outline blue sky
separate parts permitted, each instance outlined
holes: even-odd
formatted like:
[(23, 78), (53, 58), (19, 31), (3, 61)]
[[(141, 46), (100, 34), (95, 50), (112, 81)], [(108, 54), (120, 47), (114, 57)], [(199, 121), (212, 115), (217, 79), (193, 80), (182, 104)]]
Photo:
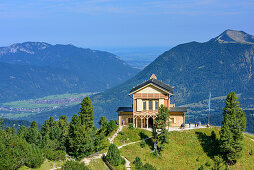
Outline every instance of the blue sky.
[(78, 46), (94, 48), (103, 47), (134, 47), (157, 46), (173, 46), (182, 43), (193, 41), (204, 42), (216, 36), (227, 29), (241, 30), (254, 35), (254, 0), (170, 0), (0, 0), (0, 46), (6, 46), (16, 42), (33, 41), (42, 41), (54, 44), (67, 44), (71, 43)]

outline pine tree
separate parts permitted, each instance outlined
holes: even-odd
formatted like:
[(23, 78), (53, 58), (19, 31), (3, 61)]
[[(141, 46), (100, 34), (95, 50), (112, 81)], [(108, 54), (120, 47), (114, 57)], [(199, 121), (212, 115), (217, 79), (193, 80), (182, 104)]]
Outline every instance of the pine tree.
[(243, 132), (245, 131), (246, 125), (246, 120), (245, 113), (242, 111), (240, 103), (237, 101), (237, 97), (235, 93), (234, 92), (230, 92), (227, 96), (225, 104), (226, 104), (225, 108), (223, 109), (223, 113), (224, 119), (222, 123), (222, 127), (220, 133), (221, 137), (220, 140), (221, 144), (220, 145), (221, 151), (226, 161), (231, 165), (235, 164), (237, 159), (240, 157), (242, 149)]
[(30, 126), (30, 128), (28, 128), (26, 134), (25, 132), (25, 137), (26, 141), (30, 144), (32, 144), (32, 143), (38, 146), (41, 146), (42, 142), (42, 136), (38, 129), (38, 126), (36, 122), (34, 121), (33, 121)]
[(136, 169), (141, 169), (143, 165), (142, 161), (140, 157), (136, 156), (136, 157), (133, 163), (134, 163)]
[(66, 148), (67, 148), (67, 152), (71, 155), (72, 155), (78, 158), (83, 158), (81, 157), (87, 156), (91, 154), (96, 150), (95, 141), (98, 142), (96, 139), (96, 131), (93, 129), (95, 128), (86, 130), (85, 125), (82, 125), (81, 123), (81, 119), (79, 116), (75, 115), (74, 115), (70, 124), (70, 126), (68, 140)]
[(124, 160), (123, 159), (120, 155), (120, 151), (119, 150), (115, 144), (111, 144), (109, 147), (108, 154), (107, 152), (106, 158), (112, 165), (117, 166), (123, 164)]
[(94, 128), (94, 122), (93, 109), (92, 102), (89, 97), (85, 97), (81, 103), (81, 106), (80, 110), (79, 115), (81, 119), (81, 124), (84, 125), (85, 128), (88, 129)]
[[(166, 143), (168, 143), (168, 130), (166, 129), (169, 124), (168, 125), (169, 119), (169, 113), (168, 108), (162, 105), (159, 108), (159, 112), (157, 116), (157, 120), (156, 118), (155, 121), (157, 128), (160, 132), (160, 135), (158, 137), (159, 151), (163, 150), (165, 142)], [(155, 133), (157, 133), (156, 129), (154, 132)]]
[(81, 138), (82, 136), (79, 131), (81, 128), (81, 121), (79, 117), (75, 114), (74, 116), (73, 114), (72, 120), (70, 124), (70, 127), (68, 139), (68, 143), (66, 147), (67, 148), (67, 152), (71, 155), (75, 155), (75, 157), (78, 153), (79, 147), (79, 142), (82, 142), (78, 139), (80, 135)]

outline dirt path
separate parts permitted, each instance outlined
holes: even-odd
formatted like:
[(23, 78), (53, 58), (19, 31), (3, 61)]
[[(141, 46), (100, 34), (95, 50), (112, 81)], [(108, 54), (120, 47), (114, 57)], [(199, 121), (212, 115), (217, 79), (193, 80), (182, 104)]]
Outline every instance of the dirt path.
[(118, 134), (121, 130), (122, 132), (123, 126), (119, 126), (119, 127), (116, 132), (109, 140), (110, 143), (113, 144), (115, 138)]
[(54, 170), (61, 169), (61, 167), (56, 167), (54, 163), (53, 166), (53, 168), (49, 170)]
[(131, 170), (130, 162), (126, 157), (122, 156), (125, 160), (126, 163), (125, 166), (127, 170)]
[[(96, 153), (96, 154), (91, 155), (90, 157), (84, 158), (80, 161), (83, 162), (87, 165), (89, 165), (90, 161), (94, 159), (97, 159), (102, 158), (103, 153), (101, 154)], [(115, 138), (120, 131), (122, 131), (123, 126), (119, 126), (119, 127), (114, 135), (110, 138), (109, 137), (109, 141), (112, 145), (113, 143)], [(107, 153), (106, 151), (105, 156)]]
[[(124, 144), (118, 147), (118, 149), (120, 149), (125, 146), (137, 143), (141, 142), (143, 140), (139, 140), (139, 141), (132, 142)], [(153, 137), (150, 137), (148, 138), (143, 139), (146, 140), (151, 138)]]

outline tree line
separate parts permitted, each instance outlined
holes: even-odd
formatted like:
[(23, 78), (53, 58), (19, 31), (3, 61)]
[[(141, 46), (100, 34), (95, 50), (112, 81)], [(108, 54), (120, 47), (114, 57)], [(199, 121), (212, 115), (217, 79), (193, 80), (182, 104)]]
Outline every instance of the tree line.
[(67, 154), (75, 159), (79, 160), (84, 157), (99, 151), (109, 146), (109, 143), (106, 138), (117, 128), (116, 121), (108, 121), (105, 117), (101, 117), (100, 122), (99, 120), (100, 127), (99, 129), (95, 128), (94, 123), (93, 108), (91, 100), (86, 96), (81, 103), (80, 113), (73, 115), (71, 122), (68, 121), (67, 116), (61, 115), (58, 120), (55, 120), (51, 117), (45, 121), (40, 130), (37, 123), (34, 120), (29, 127), (21, 126), (17, 131), (13, 128), (6, 127), (4, 130), (1, 122), (0, 137), (0, 169), (17, 169), (24, 165), (30, 168), (36, 168), (41, 166), (45, 159), (52, 160), (65, 160)]

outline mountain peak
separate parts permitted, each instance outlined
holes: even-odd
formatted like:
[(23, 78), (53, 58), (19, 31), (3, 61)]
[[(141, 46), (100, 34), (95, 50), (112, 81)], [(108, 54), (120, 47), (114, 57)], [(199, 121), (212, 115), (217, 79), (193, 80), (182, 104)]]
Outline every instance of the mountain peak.
[(50, 44), (42, 42), (25, 42), (23, 43), (16, 43), (11, 45), (7, 47), (4, 47), (0, 48), (0, 56), (1, 54), (12, 53), (23, 52), (31, 54), (34, 54), (36, 51), (43, 50), (51, 46)]
[(211, 39), (220, 43), (239, 43), (250, 44), (254, 44), (254, 36), (251, 35), (243, 31), (239, 31), (227, 29), (228, 30), (226, 30), (217, 37), (213, 39)]

